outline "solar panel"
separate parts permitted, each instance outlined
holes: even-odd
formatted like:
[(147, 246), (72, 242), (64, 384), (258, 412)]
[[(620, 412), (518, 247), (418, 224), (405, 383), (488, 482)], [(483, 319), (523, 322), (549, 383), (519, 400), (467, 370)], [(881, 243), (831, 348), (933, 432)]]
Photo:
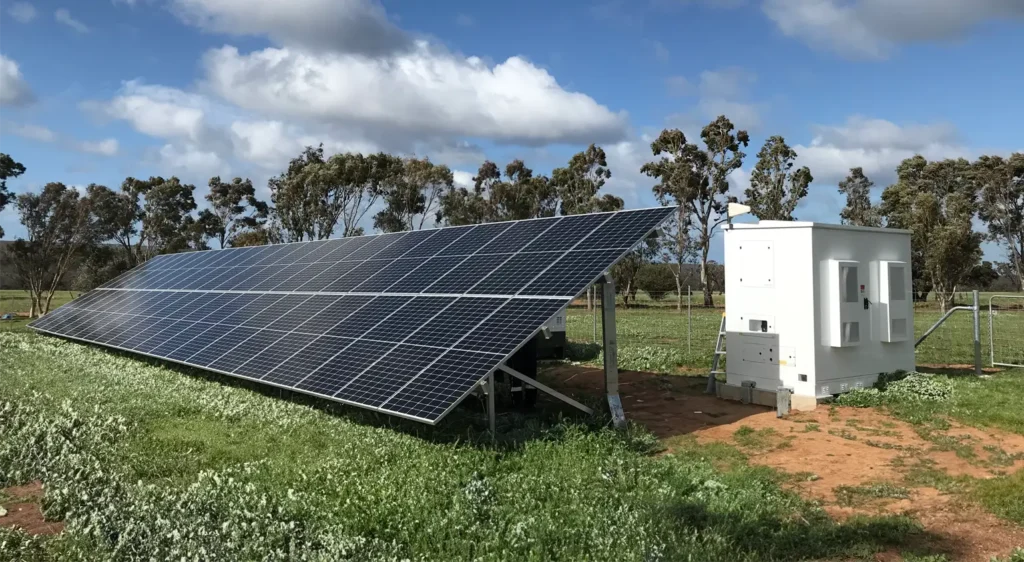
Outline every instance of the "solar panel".
[(37, 331), (143, 354), (429, 423), (437, 423), (492, 371), (539, 331), (543, 325), (673, 212), (670, 207), (456, 227), (320, 241), (160, 255), (30, 324)]

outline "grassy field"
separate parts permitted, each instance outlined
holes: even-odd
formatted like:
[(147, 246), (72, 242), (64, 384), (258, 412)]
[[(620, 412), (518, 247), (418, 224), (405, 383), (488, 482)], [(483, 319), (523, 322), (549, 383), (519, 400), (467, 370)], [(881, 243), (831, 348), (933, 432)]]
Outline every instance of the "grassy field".
[(150, 558), (365, 560), (723, 560), (867, 559), (878, 550), (903, 548), (920, 535), (919, 525), (904, 516), (858, 517), (839, 524), (814, 505), (781, 488), (782, 475), (740, 462), (727, 472), (717, 469), (714, 456), (693, 453), (652, 456), (656, 441), (640, 428), (623, 435), (605, 428), (600, 418), (582, 422), (502, 416), (502, 441), (492, 446), (474, 423), (455, 420), (436, 430), (350, 411), (331, 413), (133, 358), (26, 333), (0, 333), (0, 350), (8, 367), (0, 393), (0, 486), (40, 479), (46, 483), (46, 516), (67, 521), (64, 533), (48, 539), (2, 529), (0, 548), (10, 559), (111, 560)]
[[(639, 426), (624, 434), (609, 430), (605, 418), (567, 419), (556, 413), (500, 416), (498, 441), (492, 443), (473, 401), (437, 428), (298, 398), (287, 400), (226, 378), (28, 333), (23, 322), (10, 322), (0, 335), (0, 489), (40, 479), (46, 484), (45, 515), (66, 522), (65, 532), (52, 537), (32, 536), (0, 526), (0, 560), (273, 559), (342, 560), (873, 560), (877, 552), (898, 553), (903, 560), (951, 561), (926, 545), (936, 544), (918, 521), (904, 515), (858, 515), (840, 522), (790, 489), (793, 476), (747, 462), (747, 452), (728, 444), (675, 446), (665, 455), (660, 441)], [(954, 388), (950, 399), (936, 402), (893, 398), (880, 406), (915, 425), (925, 435), (948, 420), (1024, 434), (1024, 381), (1019, 370), (984, 380), (967, 377), (939, 377)], [(668, 310), (620, 310), (619, 337), (623, 367), (665, 372), (704, 367), (711, 354), (698, 349), (698, 334), (712, 346), (720, 311), (694, 311), (693, 352), (686, 355), (686, 318)], [(935, 471), (918, 473), (1007, 519), (1024, 523), (1024, 472), (983, 481), (952, 479)], [(569, 319), (570, 336), (587, 341), (590, 316), (574, 312)], [(844, 501), (895, 489), (844, 489)]]

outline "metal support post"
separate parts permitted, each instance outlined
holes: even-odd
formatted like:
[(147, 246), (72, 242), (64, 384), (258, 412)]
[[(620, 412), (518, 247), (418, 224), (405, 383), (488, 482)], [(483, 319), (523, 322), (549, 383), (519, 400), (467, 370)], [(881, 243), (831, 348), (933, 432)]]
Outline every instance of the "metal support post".
[(596, 307), (597, 295), (596, 286), (591, 286), (588, 290), (588, 295), (592, 295), (592, 301), (591, 299), (592, 306), (591, 310), (593, 334), (592, 343), (597, 343), (597, 328), (598, 324), (597, 319), (597, 305)]
[(626, 421), (619, 394), (618, 385), (616, 325), (615, 320), (615, 309), (616, 295), (614, 281), (610, 273), (606, 272), (603, 278), (603, 291), (601, 300), (605, 382), (608, 403), (614, 426), (620, 429), (626, 427)]
[(687, 289), (687, 308), (688, 330), (687, 336), (688, 348), (688, 354), (692, 354), (692, 310), (691, 305), (692, 297), (691, 288), (688, 284)]
[(978, 290), (973, 290), (973, 332), (974, 354), (974, 360), (975, 374), (979, 377), (982, 373), (981, 343), (980, 336), (980, 295)]
[(489, 424), (490, 431), (493, 439), (496, 438), (496, 420), (495, 397), (495, 372), (493, 371), (487, 376), (487, 386), (486, 390), (487, 396), (487, 404)]

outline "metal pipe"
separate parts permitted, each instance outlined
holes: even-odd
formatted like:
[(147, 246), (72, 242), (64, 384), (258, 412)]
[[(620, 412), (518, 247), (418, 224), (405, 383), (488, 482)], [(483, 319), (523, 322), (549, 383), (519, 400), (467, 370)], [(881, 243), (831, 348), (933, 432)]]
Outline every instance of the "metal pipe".
[(972, 310), (972, 307), (964, 306), (957, 306), (951, 308), (934, 324), (915, 342), (914, 346), (915, 348), (921, 343), (954, 313), (959, 310)]
[(973, 330), (974, 356), (975, 374), (979, 376), (982, 374), (981, 343), (980, 334), (980, 295), (978, 290), (973, 290)]
[(603, 290), (601, 302), (605, 381), (606, 393), (614, 426), (619, 429), (626, 427), (626, 422), (621, 404), (618, 387), (617, 354), (617, 343), (615, 313), (616, 300), (614, 280), (610, 274), (606, 272), (603, 281)]
[(995, 365), (994, 327), (993, 310), (993, 303), (994, 295), (989, 300), (988, 318), (989, 322), (990, 355), (990, 366), (994, 367)]
[(688, 354), (692, 354), (692, 312), (691, 305), (692, 297), (691, 288), (688, 284), (687, 289), (688, 292), (687, 297), (687, 305), (688, 327)]
[(496, 439), (496, 421), (495, 398), (495, 372), (493, 371), (488, 375), (487, 384), (487, 400), (489, 424), (490, 432), (492, 436), (492, 440)]

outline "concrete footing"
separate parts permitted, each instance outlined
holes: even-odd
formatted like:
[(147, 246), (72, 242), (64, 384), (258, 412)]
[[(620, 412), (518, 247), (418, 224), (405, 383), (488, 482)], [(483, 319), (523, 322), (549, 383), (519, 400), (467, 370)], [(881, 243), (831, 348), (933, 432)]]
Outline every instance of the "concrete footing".
[[(737, 386), (720, 382), (716, 385), (717, 391), (717, 396), (722, 399), (733, 400), (775, 408), (777, 404), (776, 392), (772, 390), (759, 389), (755, 387)], [(791, 398), (791, 409), (795, 411), (810, 411), (817, 408), (817, 397), (793, 394)]]

